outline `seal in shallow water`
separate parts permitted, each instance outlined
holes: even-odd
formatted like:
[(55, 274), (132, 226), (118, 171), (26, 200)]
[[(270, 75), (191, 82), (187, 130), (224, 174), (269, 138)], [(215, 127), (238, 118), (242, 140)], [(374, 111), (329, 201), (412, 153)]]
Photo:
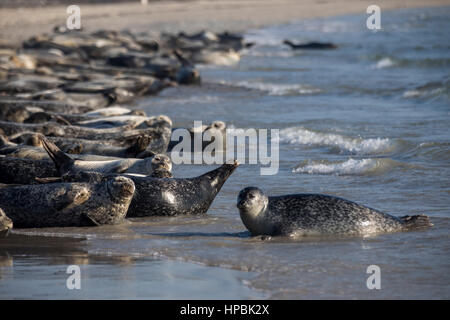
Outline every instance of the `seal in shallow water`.
[(253, 235), (339, 235), (348, 234), (357, 235), (401, 231), (432, 226), (428, 217), (424, 215), (397, 217), (378, 211), (338, 197), (318, 194), (295, 194), (272, 197), (268, 197), (259, 189), (255, 187), (249, 187), (244, 189), (239, 193), (237, 203), (241, 218), (244, 224)]
[(0, 189), (0, 205), (17, 228), (56, 227), (72, 227), (89, 226), (120, 223), (124, 219), (135, 190), (134, 183), (128, 178), (121, 176), (103, 178), (103, 181), (92, 183), (54, 183), (38, 185), (8, 186)]

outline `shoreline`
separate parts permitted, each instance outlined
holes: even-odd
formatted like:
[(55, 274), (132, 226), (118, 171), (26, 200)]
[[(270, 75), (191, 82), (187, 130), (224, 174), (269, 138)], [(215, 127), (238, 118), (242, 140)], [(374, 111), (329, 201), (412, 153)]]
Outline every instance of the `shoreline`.
[[(222, 31), (241, 32), (270, 25), (288, 23), (296, 20), (303, 19), (327, 17), (358, 13), (366, 15), (366, 8), (371, 5), (372, 1), (345, 0), (338, 3), (326, 2), (318, 0), (308, 0), (300, 2), (293, 0), (282, 0), (275, 3), (270, 0), (214, 0), (212, 1), (181, 1), (151, 2), (146, 6), (142, 6), (138, 1), (122, 3), (80, 4), (81, 14), (81, 25), (84, 30), (91, 31), (99, 29), (108, 29), (121, 30), (129, 28), (139, 31), (143, 30), (176, 32), (180, 31), (194, 32), (206, 29), (213, 31)], [(5, 8), (0, 11), (0, 46), (17, 46), (27, 38), (41, 34), (51, 32), (55, 25), (64, 25), (68, 16), (65, 5), (41, 7)], [(401, 0), (383, 1), (377, 3), (381, 9), (381, 13), (386, 10), (442, 6), (450, 5), (450, 0), (431, 0), (425, 3), (419, 0), (411, 0), (406, 4)]]

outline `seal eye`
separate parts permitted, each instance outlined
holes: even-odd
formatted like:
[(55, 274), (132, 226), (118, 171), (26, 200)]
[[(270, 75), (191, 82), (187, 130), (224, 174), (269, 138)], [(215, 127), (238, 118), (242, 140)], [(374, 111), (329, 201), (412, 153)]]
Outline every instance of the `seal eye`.
[(249, 197), (250, 199), (254, 199), (255, 197), (255, 195), (251, 193), (250, 192)]

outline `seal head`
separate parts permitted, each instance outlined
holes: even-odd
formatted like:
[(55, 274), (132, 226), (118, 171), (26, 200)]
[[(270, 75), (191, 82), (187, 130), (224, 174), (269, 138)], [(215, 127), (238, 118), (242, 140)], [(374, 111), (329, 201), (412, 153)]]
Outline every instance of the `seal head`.
[(253, 235), (268, 234), (273, 234), (273, 226), (269, 224), (266, 218), (266, 212), (268, 208), (269, 199), (259, 188), (255, 187), (248, 187), (240, 191), (237, 200), (237, 206), (239, 210), (241, 219), (246, 227)]

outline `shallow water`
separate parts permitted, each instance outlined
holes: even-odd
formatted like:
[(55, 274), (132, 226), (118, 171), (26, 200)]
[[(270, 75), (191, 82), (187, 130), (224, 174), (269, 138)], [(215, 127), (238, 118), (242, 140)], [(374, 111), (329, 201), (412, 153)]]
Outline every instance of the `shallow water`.
[[(173, 119), (175, 126), (193, 126), (193, 120), (211, 121), (222, 120), (234, 128), (280, 128), (280, 169), (276, 176), (261, 176), (259, 165), (241, 165), (226, 183), (205, 217), (149, 218), (133, 219), (120, 226), (34, 230), (16, 230), (13, 238), (0, 242), (5, 262), (0, 265), (0, 297), (81, 298), (267, 298), (307, 299), (312, 298), (362, 298), (429, 299), (450, 298), (450, 253), (449, 238), (450, 216), (450, 128), (449, 86), (450, 42), (448, 35), (450, 11), (446, 8), (382, 12), (382, 31), (375, 33), (366, 29), (366, 14), (304, 21), (247, 32), (246, 39), (257, 44), (245, 53), (238, 65), (230, 67), (201, 66), (203, 87), (182, 87), (165, 90), (158, 96), (139, 101), (136, 105), (151, 114), (166, 114)], [(368, 237), (312, 238), (297, 239), (277, 238), (266, 240), (250, 237), (241, 222), (235, 205), (238, 191), (249, 185), (258, 186), (271, 195), (299, 192), (324, 193), (340, 196), (395, 215), (428, 214), (434, 224), (433, 229)], [(293, 51), (280, 44), (285, 37), (299, 41), (330, 41), (339, 45), (339, 49), (327, 51)], [(83, 287), (78, 293), (65, 289), (65, 267), (70, 264), (81, 264)], [(177, 177), (195, 176), (214, 168), (206, 165), (184, 165), (173, 168)], [(368, 265), (378, 265), (381, 269), (381, 290), (369, 290), (366, 285)], [(33, 238), (25, 235), (52, 237), (42, 247), (31, 245)]]

